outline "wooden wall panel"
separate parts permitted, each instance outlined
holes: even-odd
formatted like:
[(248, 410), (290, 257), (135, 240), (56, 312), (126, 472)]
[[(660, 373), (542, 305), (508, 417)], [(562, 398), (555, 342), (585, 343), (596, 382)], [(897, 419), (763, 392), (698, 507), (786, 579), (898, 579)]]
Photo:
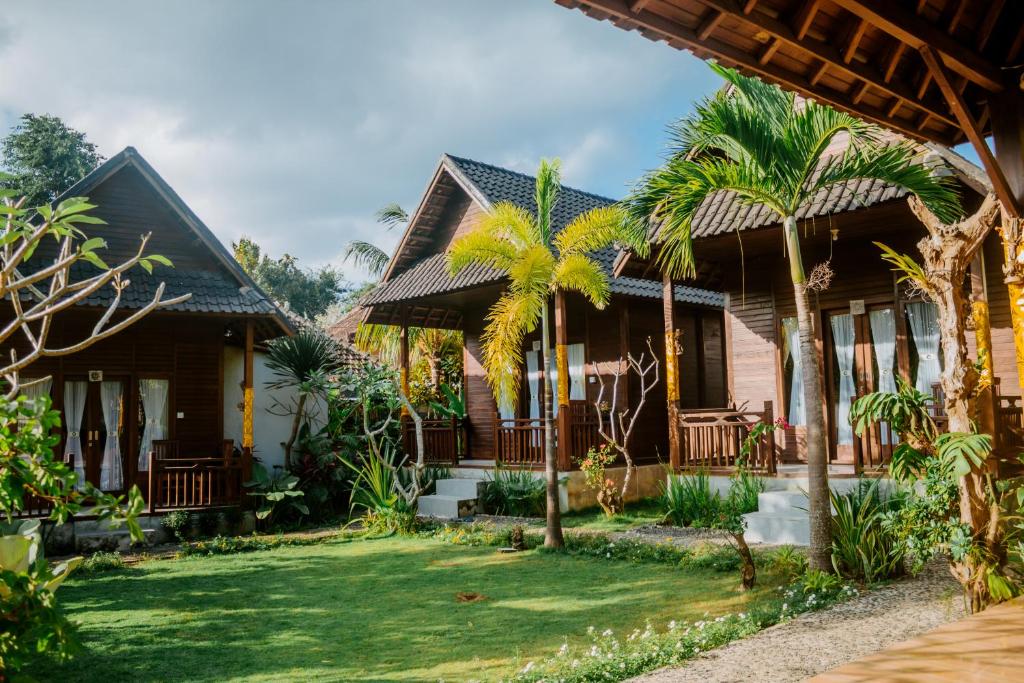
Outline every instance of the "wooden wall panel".
[[(664, 321), (660, 301), (651, 299), (649, 304), (645, 301), (633, 300), (629, 302), (629, 348), (635, 353), (640, 349), (646, 349), (647, 339), (650, 337), (654, 351), (662, 362), (662, 379), (648, 394), (646, 404), (635, 429), (634, 459), (638, 462), (651, 463), (661, 461), (668, 462), (668, 426), (666, 396), (664, 377)], [(631, 382), (629, 389), (630, 406), (635, 406), (640, 398), (639, 382)]]
[[(1008, 291), (1004, 282), (1001, 268), (1003, 261), (1003, 247), (998, 235), (993, 234), (989, 236), (984, 245), (984, 251), (987, 291), (989, 301), (992, 342), (992, 357), (995, 375), (1000, 379), (1000, 393), (1004, 395), (1021, 396), (1020, 382), (1017, 370)], [(968, 334), (969, 339), (973, 347), (973, 334)]]
[(464, 313), (464, 385), (467, 413), (469, 419), (470, 457), (474, 459), (491, 459), (495, 457), (494, 431), (494, 423), (497, 413), (497, 407), (483, 368), (480, 335), (483, 331), (485, 310), (478, 310)]

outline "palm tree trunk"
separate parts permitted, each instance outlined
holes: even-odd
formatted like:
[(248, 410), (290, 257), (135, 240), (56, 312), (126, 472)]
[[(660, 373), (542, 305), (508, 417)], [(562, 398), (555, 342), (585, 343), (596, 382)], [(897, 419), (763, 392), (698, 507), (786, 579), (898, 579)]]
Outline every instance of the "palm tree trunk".
[(291, 453), (299, 431), (305, 403), (308, 395), (302, 392), (299, 397), (295, 413), (293, 419), (291, 431), (288, 440), (285, 444), (284, 451), (285, 458), (284, 459), (285, 471), (290, 473), (291, 459)]
[(831, 517), (823, 407), (820, 371), (814, 331), (815, 324), (806, 286), (806, 278), (802, 261), (797, 223), (794, 215), (785, 218), (784, 227), (797, 313), (804, 400), (808, 470), (808, 487), (810, 530), (810, 543), (809, 564), (811, 568), (831, 572)]
[[(557, 463), (554, 432), (553, 395), (550, 379), (550, 347), (549, 306), (546, 301), (542, 317), (542, 358), (541, 366), (545, 374), (544, 391), (544, 432), (546, 487), (546, 521), (545, 548), (562, 548), (564, 544), (560, 515)], [(559, 381), (566, 381), (563, 377)]]

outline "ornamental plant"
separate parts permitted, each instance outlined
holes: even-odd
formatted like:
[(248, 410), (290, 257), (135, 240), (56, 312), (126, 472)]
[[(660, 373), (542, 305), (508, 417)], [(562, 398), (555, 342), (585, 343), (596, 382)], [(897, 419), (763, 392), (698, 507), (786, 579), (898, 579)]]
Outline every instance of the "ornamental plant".
[(616, 461), (617, 453), (608, 442), (597, 448), (591, 448), (586, 455), (577, 459), (581, 471), (584, 475), (586, 486), (597, 492), (597, 502), (608, 517), (612, 517), (623, 510), (623, 496), (613, 480), (605, 476), (606, 467)]

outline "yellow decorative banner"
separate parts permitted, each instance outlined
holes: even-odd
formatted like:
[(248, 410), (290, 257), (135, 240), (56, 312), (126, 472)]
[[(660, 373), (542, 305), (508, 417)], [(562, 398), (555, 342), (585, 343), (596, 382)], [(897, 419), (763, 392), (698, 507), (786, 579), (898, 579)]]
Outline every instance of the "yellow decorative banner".
[(567, 346), (563, 344), (557, 344), (555, 349), (556, 353), (556, 366), (558, 374), (557, 388), (558, 392), (558, 406), (569, 406), (569, 377), (567, 355)]
[(676, 340), (673, 331), (666, 330), (665, 335), (665, 375), (667, 386), (666, 390), (668, 402), (675, 402), (679, 400), (679, 387), (677, 365), (677, 355)]
[(243, 426), (242, 447), (251, 449), (254, 444), (254, 391), (252, 387), (246, 387), (244, 390), (243, 407)]

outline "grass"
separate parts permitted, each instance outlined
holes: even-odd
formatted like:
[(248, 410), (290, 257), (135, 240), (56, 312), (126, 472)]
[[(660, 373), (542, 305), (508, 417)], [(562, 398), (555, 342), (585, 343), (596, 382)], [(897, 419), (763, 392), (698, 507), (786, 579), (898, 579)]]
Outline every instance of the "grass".
[(525, 661), (554, 654), (568, 635), (570, 644), (583, 642), (588, 625), (624, 631), (643, 626), (648, 619), (657, 624), (743, 610), (774, 592), (767, 587), (740, 594), (736, 574), (676, 569), (669, 565), (576, 557), (558, 553), (497, 554), (492, 548), (449, 545), (425, 538), (394, 538), (376, 541), (330, 542), (314, 546), (281, 548), (244, 554), (157, 561), (73, 581), (61, 588), (61, 600), (72, 617), (82, 623), (83, 653), (65, 665), (43, 663), (27, 673), (41, 680), (114, 682), (118, 681), (439, 680), (493, 680), (510, 674)]
[(637, 502), (627, 503), (624, 512), (610, 518), (598, 507), (582, 511), (565, 513), (562, 518), (563, 528), (607, 532), (624, 531), (629, 529), (647, 525), (657, 524), (664, 519), (664, 511), (659, 499), (648, 498)]

